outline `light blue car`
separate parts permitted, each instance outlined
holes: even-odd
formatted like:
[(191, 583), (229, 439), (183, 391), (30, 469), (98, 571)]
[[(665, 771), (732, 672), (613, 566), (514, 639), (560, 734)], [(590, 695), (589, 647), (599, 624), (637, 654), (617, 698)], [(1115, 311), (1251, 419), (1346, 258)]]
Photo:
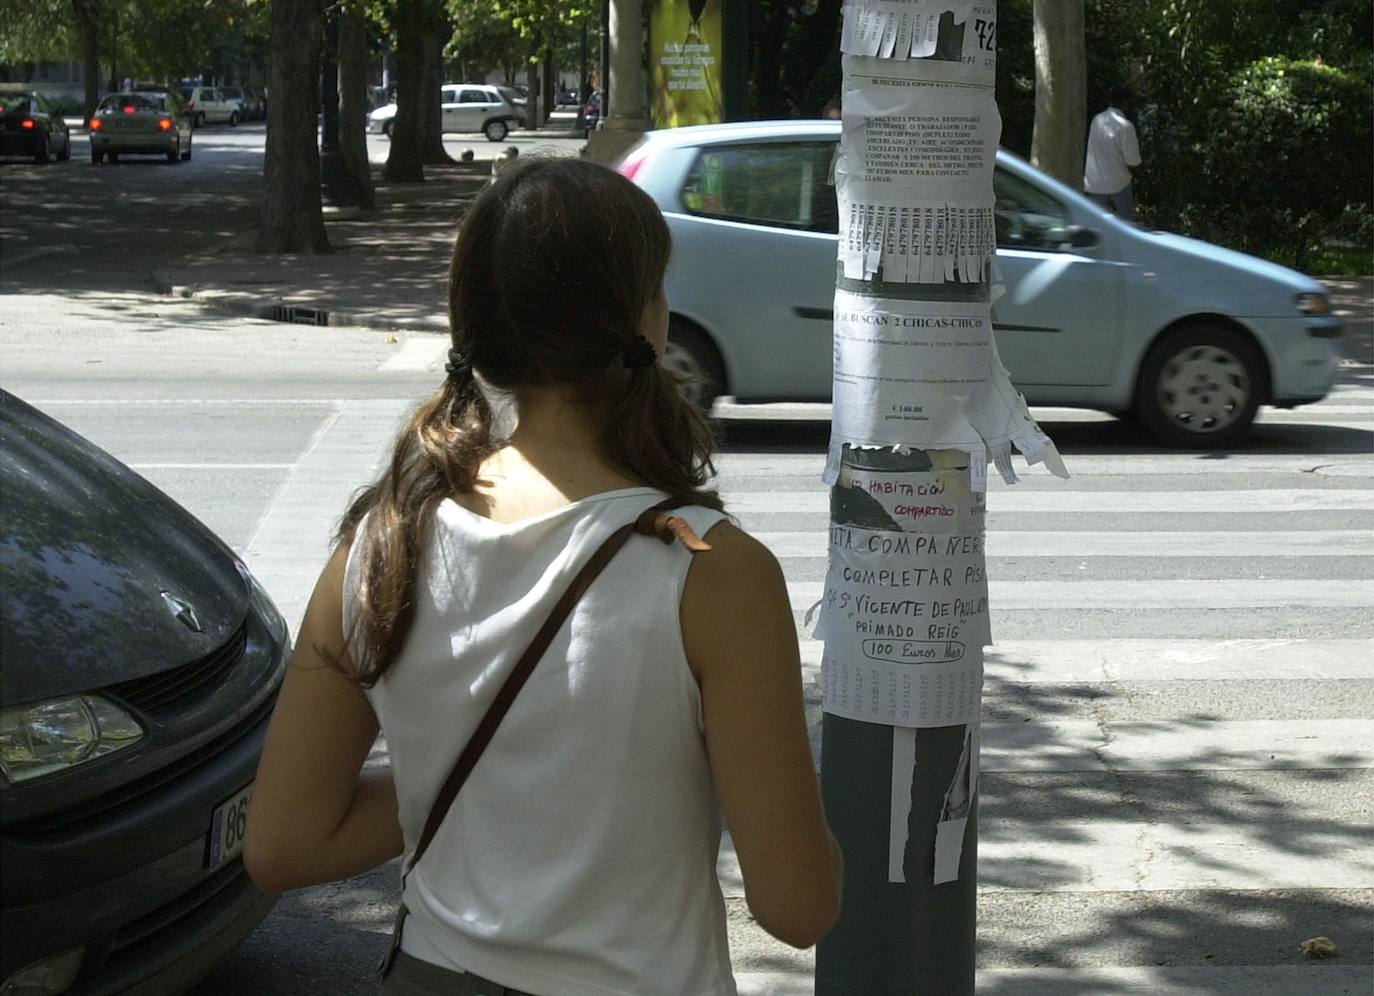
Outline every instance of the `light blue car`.
[[(1284, 267), (1200, 241), (1128, 225), (1005, 150), (995, 172), (998, 260), (1007, 290), (993, 309), (998, 348), (1013, 381), (1032, 405), (1070, 406), (1136, 414), (1154, 437), (1168, 445), (1207, 448), (1226, 445), (1246, 433), (1261, 402), (1287, 408), (1322, 400), (1333, 384), (1339, 363), (1341, 327), (1321, 283)], [(783, 121), (717, 125), (650, 132), (617, 166), (655, 199), (672, 229), (674, 251), (666, 285), (672, 316), (667, 364), (701, 379), (695, 400), (706, 406), (719, 394), (741, 401), (831, 399), (832, 307), (836, 270), (837, 208), (829, 174), (839, 121)]]

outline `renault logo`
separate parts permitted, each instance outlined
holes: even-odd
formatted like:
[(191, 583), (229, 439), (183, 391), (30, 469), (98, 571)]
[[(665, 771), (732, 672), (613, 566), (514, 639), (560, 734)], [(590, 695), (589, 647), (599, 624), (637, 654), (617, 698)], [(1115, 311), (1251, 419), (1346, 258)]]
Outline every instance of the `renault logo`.
[(177, 619), (194, 632), (203, 633), (205, 630), (194, 609), (189, 603), (180, 600), (166, 591), (161, 591), (161, 596), (164, 602)]

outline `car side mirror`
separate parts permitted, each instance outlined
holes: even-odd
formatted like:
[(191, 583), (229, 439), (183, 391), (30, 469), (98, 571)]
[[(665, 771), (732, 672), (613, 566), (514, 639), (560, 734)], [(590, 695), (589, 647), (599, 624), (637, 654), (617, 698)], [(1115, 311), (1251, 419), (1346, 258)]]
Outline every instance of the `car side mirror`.
[(1100, 233), (1096, 229), (1081, 225), (1071, 225), (1066, 228), (1067, 244), (1075, 248), (1092, 248), (1098, 246), (1101, 242)]

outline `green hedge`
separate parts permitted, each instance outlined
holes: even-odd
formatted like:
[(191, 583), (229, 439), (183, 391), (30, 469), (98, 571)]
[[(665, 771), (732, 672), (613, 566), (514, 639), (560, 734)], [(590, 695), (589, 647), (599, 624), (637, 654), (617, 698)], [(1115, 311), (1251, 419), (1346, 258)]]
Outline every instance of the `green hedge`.
[(1148, 108), (1141, 115), (1143, 167), (1138, 172), (1138, 196), (1151, 223), (1273, 258), (1303, 270), (1323, 243), (1337, 238), (1367, 243), (1371, 233), (1371, 191), (1374, 187), (1374, 129), (1368, 80), (1319, 62), (1266, 57), (1242, 68), (1179, 116)]

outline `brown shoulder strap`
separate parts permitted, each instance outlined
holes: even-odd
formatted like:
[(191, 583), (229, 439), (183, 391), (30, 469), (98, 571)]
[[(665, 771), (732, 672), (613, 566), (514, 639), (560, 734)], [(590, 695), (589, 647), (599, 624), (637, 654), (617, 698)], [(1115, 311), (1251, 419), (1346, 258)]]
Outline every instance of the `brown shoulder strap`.
[(657, 536), (666, 543), (677, 540), (694, 553), (709, 548), (680, 517), (666, 515), (667, 511), (682, 505), (679, 500), (669, 499), (650, 507), (632, 523), (626, 524), (611, 534), (582, 567), (564, 592), (504, 683), (462, 752), (435, 800), (405, 874), (418, 863), (432, 841), (458, 793), (521, 689), (575, 605), (633, 532)]

